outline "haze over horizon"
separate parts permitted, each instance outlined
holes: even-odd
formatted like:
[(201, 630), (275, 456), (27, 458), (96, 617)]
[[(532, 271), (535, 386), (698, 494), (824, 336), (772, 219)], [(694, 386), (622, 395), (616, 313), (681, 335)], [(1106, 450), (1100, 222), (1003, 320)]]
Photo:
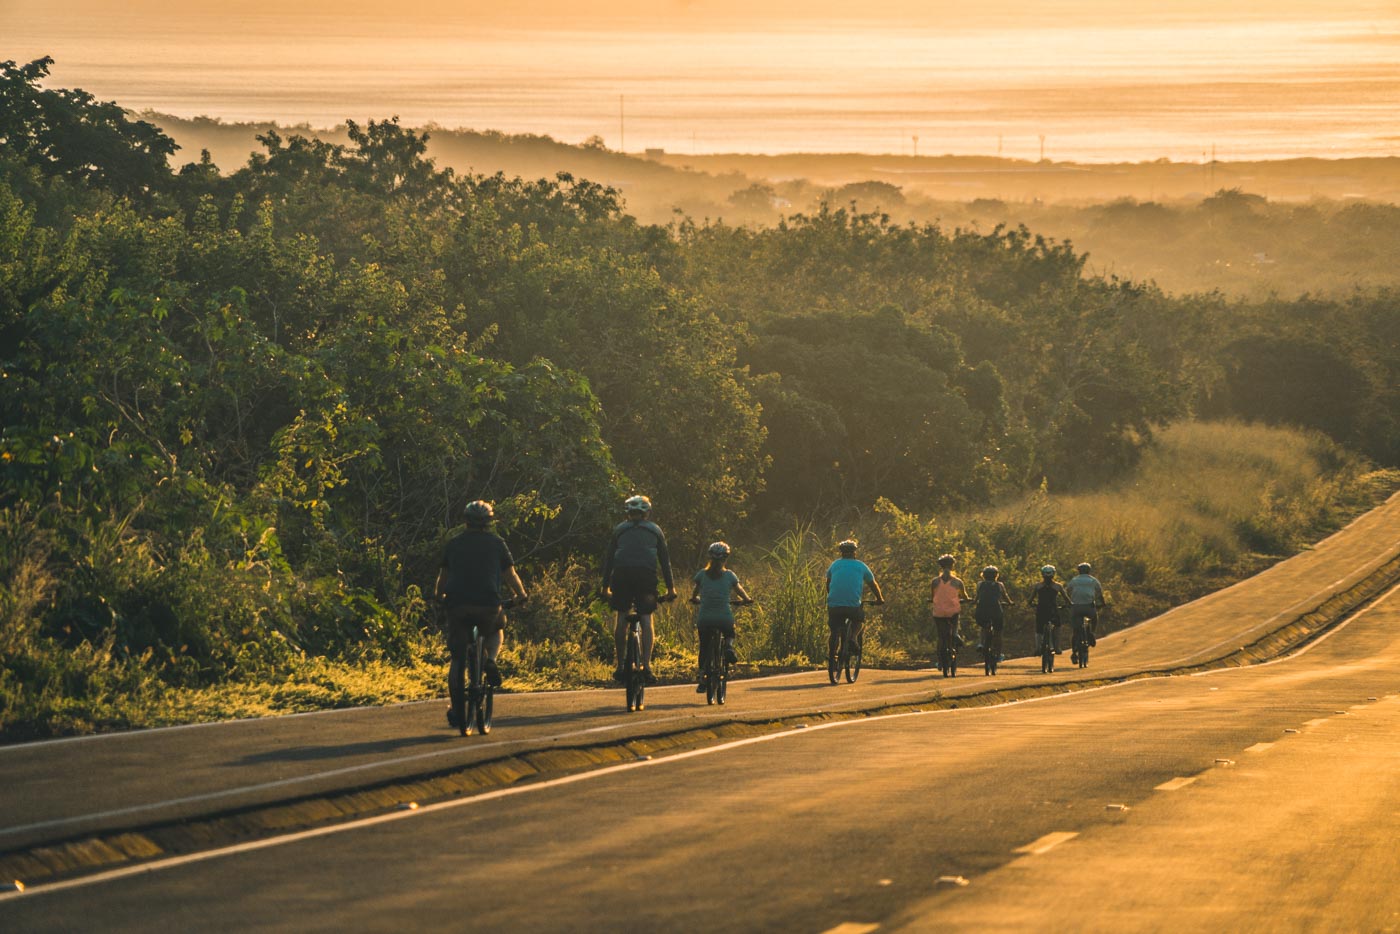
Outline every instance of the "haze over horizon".
[(992, 3), (973, 8), (947, 0), (809, 4), (786, 0), (700, 0), (650, 4), (632, 0), (606, 0), (583, 9), (559, 0), (530, 0), (514, 5), (308, 0), (289, 10), (268, 0), (239, 4), (134, 0), (116, 9), (97, 0), (6, 0), (0, 7), (5, 59), (56, 58), (50, 86), (77, 86), (138, 111), (317, 126), (398, 115), (404, 123), (548, 135), (570, 143), (597, 136), (613, 149), (663, 148), (673, 152), (846, 152), (987, 155), (1089, 162), (1200, 160), (1213, 151), (1223, 160), (1400, 155), (1400, 7), (1374, 0), (1209, 3), (1185, 0), (1124, 10), (1105, 0)]

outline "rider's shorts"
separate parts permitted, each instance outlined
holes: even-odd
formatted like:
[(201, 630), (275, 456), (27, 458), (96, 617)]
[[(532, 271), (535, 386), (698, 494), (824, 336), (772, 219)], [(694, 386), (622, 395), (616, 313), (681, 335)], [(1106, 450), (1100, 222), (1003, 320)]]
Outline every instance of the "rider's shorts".
[(652, 569), (629, 567), (614, 568), (610, 582), (611, 594), (609, 605), (616, 612), (627, 612), (634, 604), (640, 614), (647, 615), (656, 611), (658, 604), (657, 585), (658, 581), (656, 571)]
[(863, 607), (846, 607), (828, 606), (828, 620), (830, 629), (834, 632), (839, 632), (844, 626), (847, 620), (857, 623), (863, 623), (865, 616)]
[(1091, 624), (1097, 623), (1097, 608), (1091, 605), (1076, 604), (1070, 607), (1070, 620), (1072, 624), (1077, 622), (1081, 619), (1087, 620)]
[(465, 653), (472, 640), (472, 630), (475, 625), (487, 633), (503, 630), (506, 622), (506, 615), (499, 606), (493, 607), (457, 606), (448, 609), (448, 624), (447, 643), (449, 652), (454, 654)]
[(702, 636), (705, 631), (712, 630), (720, 630), (726, 638), (733, 639), (735, 635), (735, 624), (731, 621), (714, 621), (698, 620), (695, 626)]

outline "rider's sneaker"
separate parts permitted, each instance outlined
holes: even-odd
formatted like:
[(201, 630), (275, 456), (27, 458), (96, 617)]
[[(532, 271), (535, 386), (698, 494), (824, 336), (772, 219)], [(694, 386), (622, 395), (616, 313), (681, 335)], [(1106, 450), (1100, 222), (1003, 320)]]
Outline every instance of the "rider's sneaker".
[(450, 707), (447, 713), (447, 720), (450, 726), (460, 729), (462, 727), (463, 717), (458, 716)]
[(704, 694), (706, 690), (706, 679), (701, 676), (696, 688), (696, 694)]
[(620, 683), (624, 681), (625, 673), (623, 668), (620, 666), (613, 671), (613, 680)]
[(643, 677), (645, 684), (652, 685), (659, 683), (657, 678), (648, 667), (643, 670)]
[(1094, 647), (1098, 644), (1095, 636), (1092, 632), (1089, 632), (1087, 639), (1089, 647)]
[(1071, 663), (1077, 664), (1079, 660), (1078, 651), (1072, 651), (1071, 656)]
[(486, 660), (483, 666), (486, 679), (493, 688), (499, 688), (502, 684), (502, 675), (496, 663), (490, 660)]
[(999, 653), (998, 658), (998, 662), (1004, 662), (1006, 658), (1005, 653)]
[(1055, 655), (1059, 655), (1063, 654), (1062, 650), (1056, 647), (1053, 651), (1054, 656)]
[(735, 664), (738, 660), (737, 653), (731, 645), (726, 645), (724, 649), (725, 660), (731, 664)]

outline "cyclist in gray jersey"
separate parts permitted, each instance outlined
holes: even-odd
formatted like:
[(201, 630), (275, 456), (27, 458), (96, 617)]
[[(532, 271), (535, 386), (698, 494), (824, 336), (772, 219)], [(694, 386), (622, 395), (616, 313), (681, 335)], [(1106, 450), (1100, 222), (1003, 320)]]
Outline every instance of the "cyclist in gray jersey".
[(651, 683), (656, 682), (650, 668), (654, 639), (653, 614), (657, 607), (657, 572), (659, 567), (666, 586), (665, 601), (674, 600), (676, 595), (666, 539), (661, 529), (647, 519), (652, 507), (646, 496), (633, 496), (624, 503), (628, 519), (615, 527), (604, 560), (602, 593), (616, 614), (615, 639), (617, 664), (614, 673), (614, 679), (622, 681), (622, 663), (626, 650), (628, 611), (635, 606), (641, 619), (642, 639), (642, 661), (646, 679)]
[[(1078, 574), (1065, 583), (1065, 588), (1070, 600), (1070, 620), (1075, 638), (1081, 638), (1091, 647), (1096, 645), (1095, 627), (1098, 621), (1098, 609), (1106, 605), (1104, 593), (1100, 582), (1091, 573), (1093, 567), (1085, 561), (1077, 566)], [(1072, 660), (1078, 661), (1077, 653), (1072, 653)]]

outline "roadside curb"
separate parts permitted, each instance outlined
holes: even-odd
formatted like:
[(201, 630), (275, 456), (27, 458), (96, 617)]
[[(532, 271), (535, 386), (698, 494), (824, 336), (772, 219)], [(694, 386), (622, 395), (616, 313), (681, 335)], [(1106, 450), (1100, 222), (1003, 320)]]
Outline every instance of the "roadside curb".
[(1210, 658), (1185, 660), (1182, 664), (1084, 680), (984, 690), (949, 697), (936, 690), (923, 699), (849, 710), (816, 712), (778, 718), (745, 719), (594, 744), (530, 750), (467, 766), (435, 771), (335, 792), (301, 796), (281, 802), (220, 811), (206, 816), (153, 823), (20, 848), (0, 855), (0, 880), (20, 880), (29, 887), (122, 865), (196, 852), (377, 815), (429, 803), (751, 737), (791, 730), (800, 726), (900, 713), (996, 706), (1150, 678), (1188, 675), (1203, 671), (1252, 665), (1279, 658), (1300, 648), (1351, 616), (1400, 581), (1400, 554), (1392, 554), (1352, 584), (1318, 600), (1247, 643)]

